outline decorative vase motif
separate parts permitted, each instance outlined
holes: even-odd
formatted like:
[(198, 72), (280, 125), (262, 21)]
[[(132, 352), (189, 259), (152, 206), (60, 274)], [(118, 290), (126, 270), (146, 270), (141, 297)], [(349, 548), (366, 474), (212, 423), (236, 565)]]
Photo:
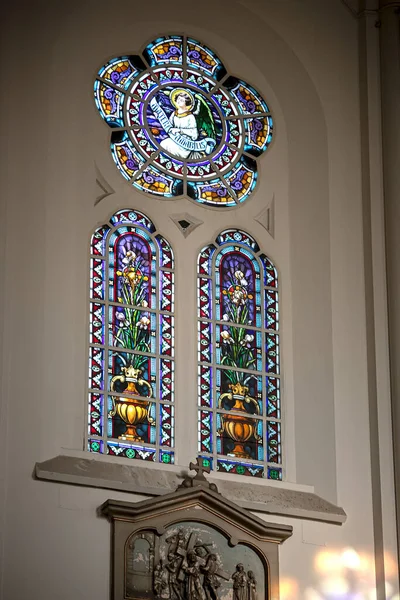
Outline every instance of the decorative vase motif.
[(225, 413), (221, 415), (222, 421), (222, 427), (218, 432), (221, 436), (224, 432), (234, 441), (234, 447), (232, 452), (236, 457), (247, 458), (252, 458), (243, 446), (253, 436), (258, 442), (262, 438), (256, 433), (257, 423), (257, 419), (252, 418), (246, 410), (245, 405), (252, 404), (255, 409), (255, 414), (259, 414), (259, 406), (256, 400), (248, 395), (249, 388), (243, 385), (239, 382), (228, 386), (231, 391), (223, 393), (219, 398), (218, 404), (218, 408), (223, 408), (223, 404), (225, 400), (234, 401), (231, 411), (236, 411), (244, 414), (231, 414)]
[(118, 381), (122, 383), (127, 382), (127, 389), (122, 393), (130, 395), (127, 397), (120, 397), (112, 396), (113, 408), (109, 413), (110, 418), (117, 415), (126, 423), (127, 428), (124, 434), (119, 436), (119, 439), (127, 439), (135, 441), (143, 441), (142, 437), (137, 433), (137, 426), (142, 423), (147, 422), (153, 425), (154, 421), (150, 415), (150, 402), (133, 397), (141, 395), (136, 386), (146, 387), (149, 393), (148, 397), (152, 396), (152, 387), (145, 379), (141, 378), (143, 372), (139, 369), (136, 369), (132, 366), (122, 367), (123, 375), (117, 375), (112, 378), (110, 387), (111, 391), (115, 391), (115, 382)]

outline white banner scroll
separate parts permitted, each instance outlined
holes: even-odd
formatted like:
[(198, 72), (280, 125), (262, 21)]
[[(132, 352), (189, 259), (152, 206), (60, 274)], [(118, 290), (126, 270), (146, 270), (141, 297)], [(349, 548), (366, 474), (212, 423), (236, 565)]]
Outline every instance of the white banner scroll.
[(193, 151), (204, 152), (208, 155), (212, 152), (217, 142), (212, 138), (208, 137), (195, 141), (184, 135), (170, 132), (173, 127), (162, 107), (157, 102), (156, 98), (152, 98), (149, 103), (152, 110), (159, 120), (160, 123), (164, 130), (175, 143), (185, 150)]

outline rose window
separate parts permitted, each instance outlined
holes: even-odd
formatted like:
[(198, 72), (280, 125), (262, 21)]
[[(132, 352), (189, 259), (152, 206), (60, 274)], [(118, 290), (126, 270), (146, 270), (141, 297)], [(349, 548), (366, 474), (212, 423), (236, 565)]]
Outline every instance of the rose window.
[(111, 129), (111, 154), (120, 172), (133, 186), (143, 192), (162, 198), (177, 198), (185, 196), (205, 205), (232, 207), (245, 201), (254, 190), (257, 182), (257, 159), (268, 147), (272, 140), (273, 122), (268, 105), (257, 91), (245, 81), (229, 75), (219, 57), (207, 47), (193, 39), (184, 36), (170, 35), (159, 38), (147, 45), (141, 55), (116, 57), (100, 69), (95, 84), (95, 101), (100, 114)]

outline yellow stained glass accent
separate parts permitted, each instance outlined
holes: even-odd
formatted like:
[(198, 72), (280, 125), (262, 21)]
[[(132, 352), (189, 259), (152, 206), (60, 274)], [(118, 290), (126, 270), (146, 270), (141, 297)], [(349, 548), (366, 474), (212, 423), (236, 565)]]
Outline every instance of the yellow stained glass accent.
[[(217, 64), (217, 63), (214, 59), (204, 48), (199, 45), (188, 42), (188, 49), (189, 53), (194, 51), (199, 53), (202, 61), (207, 65), (209, 66), (211, 71)], [(196, 63), (196, 59), (191, 56), (190, 55), (190, 61)]]
[(132, 68), (128, 60), (123, 60), (112, 64), (107, 68), (105, 70), (101, 75), (103, 78), (113, 82), (113, 77), (112, 79), (111, 74), (116, 72), (119, 73), (127, 72), (127, 75), (123, 77), (119, 80), (117, 85), (122, 86), (126, 81), (128, 77), (132, 72)]
[(239, 85), (237, 89), (238, 89), (239, 94), (244, 98), (246, 102), (253, 102), (255, 105), (255, 111), (253, 112), (265, 112), (265, 108), (261, 103), (256, 95), (253, 93), (246, 87), (242, 85)]
[(118, 115), (118, 109), (120, 105), (121, 95), (117, 90), (113, 90), (104, 83), (100, 83), (99, 88), (99, 97), (102, 108), (105, 115)]

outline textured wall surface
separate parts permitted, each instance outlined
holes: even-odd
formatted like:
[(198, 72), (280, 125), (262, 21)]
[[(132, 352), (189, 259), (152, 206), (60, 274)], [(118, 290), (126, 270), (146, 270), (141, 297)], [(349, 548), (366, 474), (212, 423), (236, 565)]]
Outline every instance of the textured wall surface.
[[(371, 454), (369, 410), (364, 277), (363, 233), (357, 23), (340, 2), (252, 0), (191, 2), (172, 5), (164, 2), (113, 4), (100, 0), (73, 1), (68, 3), (22, 2), (9, 9), (4, 22), (2, 125), (3, 155), (1, 192), (6, 204), (0, 247), (4, 260), (4, 314), (0, 454), (1, 506), (5, 506), (2, 528), (3, 599), (80, 600), (109, 598), (109, 524), (96, 515), (96, 508), (109, 497), (139, 501), (140, 496), (33, 480), (34, 462), (48, 460), (62, 451), (83, 449), (86, 375), (88, 250), (89, 232), (118, 208), (134, 207), (146, 213), (173, 244), (177, 257), (176, 397), (177, 463), (185, 466), (196, 454), (196, 298), (194, 266), (198, 250), (227, 225), (248, 229), (279, 268), (281, 276), (282, 349), (285, 470), (287, 483), (309, 485), (324, 499), (344, 507), (349, 519), (343, 527), (278, 517), (267, 519), (294, 525), (294, 535), (281, 549), (281, 600), (326, 600), (336, 584), (346, 597), (375, 598), (376, 539), (374, 535)], [(243, 75), (258, 87), (272, 107), (276, 125), (275, 141), (260, 163), (260, 180), (256, 193), (244, 206), (230, 211), (208, 210), (187, 200), (165, 201), (149, 198), (132, 189), (117, 172), (108, 148), (109, 131), (99, 118), (93, 102), (92, 83), (98, 67), (110, 56), (135, 52), (159, 34), (173, 31), (189, 33), (217, 50), (232, 74)], [(386, 575), (394, 599), (396, 574), (390, 457), (380, 466), (385, 474), (383, 494), (389, 500), (387, 537), (380, 542), (388, 564)], [(187, 212), (205, 223), (184, 239), (168, 215)], [(275, 198), (275, 234), (273, 239), (254, 218)], [(94, 206), (98, 193), (95, 165), (114, 192)], [(382, 423), (381, 435), (390, 442), (390, 417)], [(387, 381), (383, 375), (380, 400), (387, 408)], [(379, 228), (374, 243), (381, 247), (384, 242)], [(381, 339), (380, 357), (386, 357), (385, 339)]]

